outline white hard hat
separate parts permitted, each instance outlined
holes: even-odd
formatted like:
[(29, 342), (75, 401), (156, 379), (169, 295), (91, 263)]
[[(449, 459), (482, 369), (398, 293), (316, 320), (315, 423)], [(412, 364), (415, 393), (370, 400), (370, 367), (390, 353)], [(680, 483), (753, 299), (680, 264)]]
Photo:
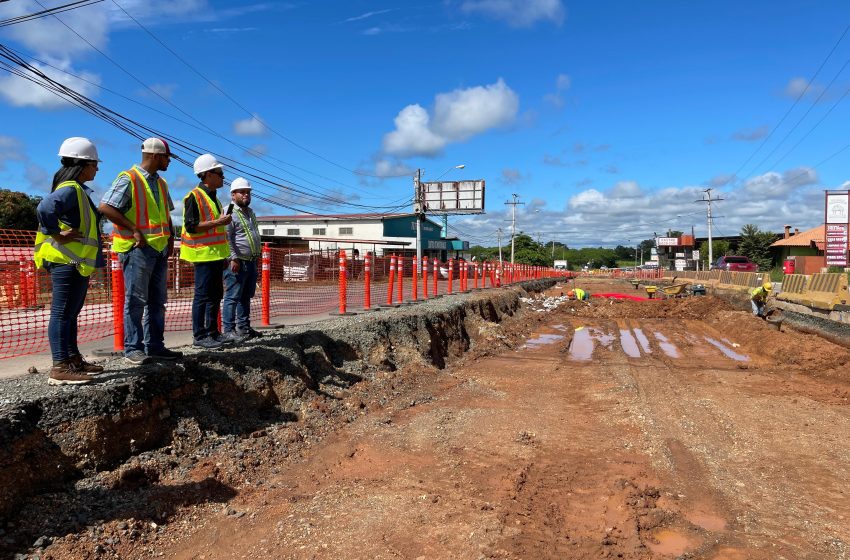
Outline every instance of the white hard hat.
[(170, 149), (167, 142), (160, 138), (152, 137), (144, 140), (141, 147), (143, 153), (160, 154), (170, 154)]
[(60, 147), (58, 155), (61, 157), (68, 157), (78, 159), (94, 161), (99, 161), (97, 150), (95, 146), (89, 139), (81, 137), (73, 137), (65, 140)]
[(212, 154), (203, 154), (195, 160), (193, 168), (195, 175), (197, 175), (213, 169), (220, 169), (224, 167)]
[(230, 189), (231, 193), (237, 190), (251, 190), (252, 188), (250, 184), (245, 178), (239, 177), (232, 181)]

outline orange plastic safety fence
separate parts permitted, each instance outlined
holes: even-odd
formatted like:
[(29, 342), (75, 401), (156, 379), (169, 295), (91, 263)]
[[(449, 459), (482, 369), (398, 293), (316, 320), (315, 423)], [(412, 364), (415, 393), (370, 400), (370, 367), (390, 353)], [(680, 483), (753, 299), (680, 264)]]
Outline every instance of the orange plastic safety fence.
[[(365, 256), (355, 252), (346, 252), (344, 266), (340, 266), (340, 253), (335, 250), (315, 251), (268, 248), (268, 294), (262, 294), (263, 281), (258, 279), (257, 295), (252, 301), (251, 315), (257, 325), (261, 324), (264, 297), (268, 300), (268, 317), (322, 315), (340, 308), (340, 270), (344, 267), (346, 307), (355, 312), (365, 306)], [(0, 359), (48, 351), (48, 328), (52, 290), (49, 273), (35, 268), (33, 257), (35, 232), (0, 229)], [(414, 256), (409, 253), (397, 255), (396, 276), (392, 304), (424, 299), (427, 285), (428, 297), (447, 294), (451, 265), (452, 293), (473, 290), (477, 273), (479, 287), (492, 287), (494, 279), (503, 285), (552, 274), (544, 269), (516, 266), (512, 271), (506, 263), (481, 263), (453, 259), (448, 263), (429, 258), (425, 270), (420, 262), (414, 269)], [(78, 341), (82, 343), (105, 339), (116, 333), (115, 348), (120, 349), (120, 316), (116, 322), (115, 313), (123, 309), (123, 294), (113, 294), (113, 279), (120, 280), (120, 267), (109, 250), (107, 241), (107, 266), (91, 275), (85, 304), (78, 318)], [(166, 331), (191, 331), (191, 309), (194, 292), (194, 266), (175, 255), (168, 262)], [(371, 257), (370, 296), (372, 306), (387, 301), (391, 253)], [(411, 281), (415, 269), (418, 282)]]

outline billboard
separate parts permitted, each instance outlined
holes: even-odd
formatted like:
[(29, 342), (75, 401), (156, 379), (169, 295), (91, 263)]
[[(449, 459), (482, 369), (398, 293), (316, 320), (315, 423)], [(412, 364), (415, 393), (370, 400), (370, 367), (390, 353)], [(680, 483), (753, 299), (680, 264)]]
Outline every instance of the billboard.
[(659, 237), (655, 240), (658, 247), (675, 247), (680, 245), (678, 237)]
[(479, 214), (484, 213), (485, 194), (485, 180), (430, 182), (421, 182), (422, 196), (425, 206), (424, 211), (429, 213), (444, 214)]
[(826, 191), (825, 210), (825, 262), (826, 266), (848, 267), (848, 235), (850, 228), (850, 215), (848, 215), (848, 204), (850, 200), (850, 191)]

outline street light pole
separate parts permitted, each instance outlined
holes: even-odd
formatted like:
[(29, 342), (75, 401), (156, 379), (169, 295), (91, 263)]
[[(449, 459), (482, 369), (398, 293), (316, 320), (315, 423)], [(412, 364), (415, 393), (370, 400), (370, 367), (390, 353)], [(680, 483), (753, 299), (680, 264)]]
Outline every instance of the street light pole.
[(422, 261), (421, 223), (424, 212), (420, 179), (421, 179), (421, 169), (417, 169), (417, 172), (414, 178), (414, 188), (415, 192), (414, 197), (415, 203), (414, 207), (416, 216), (416, 243), (417, 265), (421, 265)]

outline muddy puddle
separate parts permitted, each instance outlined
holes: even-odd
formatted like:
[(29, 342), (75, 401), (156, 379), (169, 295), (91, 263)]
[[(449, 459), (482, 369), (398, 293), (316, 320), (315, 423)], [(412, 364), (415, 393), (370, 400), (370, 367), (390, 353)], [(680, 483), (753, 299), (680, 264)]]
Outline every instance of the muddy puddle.
[(566, 337), (564, 335), (554, 334), (540, 334), (535, 337), (526, 340), (524, 347), (527, 348), (534, 348), (545, 345), (552, 344), (559, 341), (564, 339)]

